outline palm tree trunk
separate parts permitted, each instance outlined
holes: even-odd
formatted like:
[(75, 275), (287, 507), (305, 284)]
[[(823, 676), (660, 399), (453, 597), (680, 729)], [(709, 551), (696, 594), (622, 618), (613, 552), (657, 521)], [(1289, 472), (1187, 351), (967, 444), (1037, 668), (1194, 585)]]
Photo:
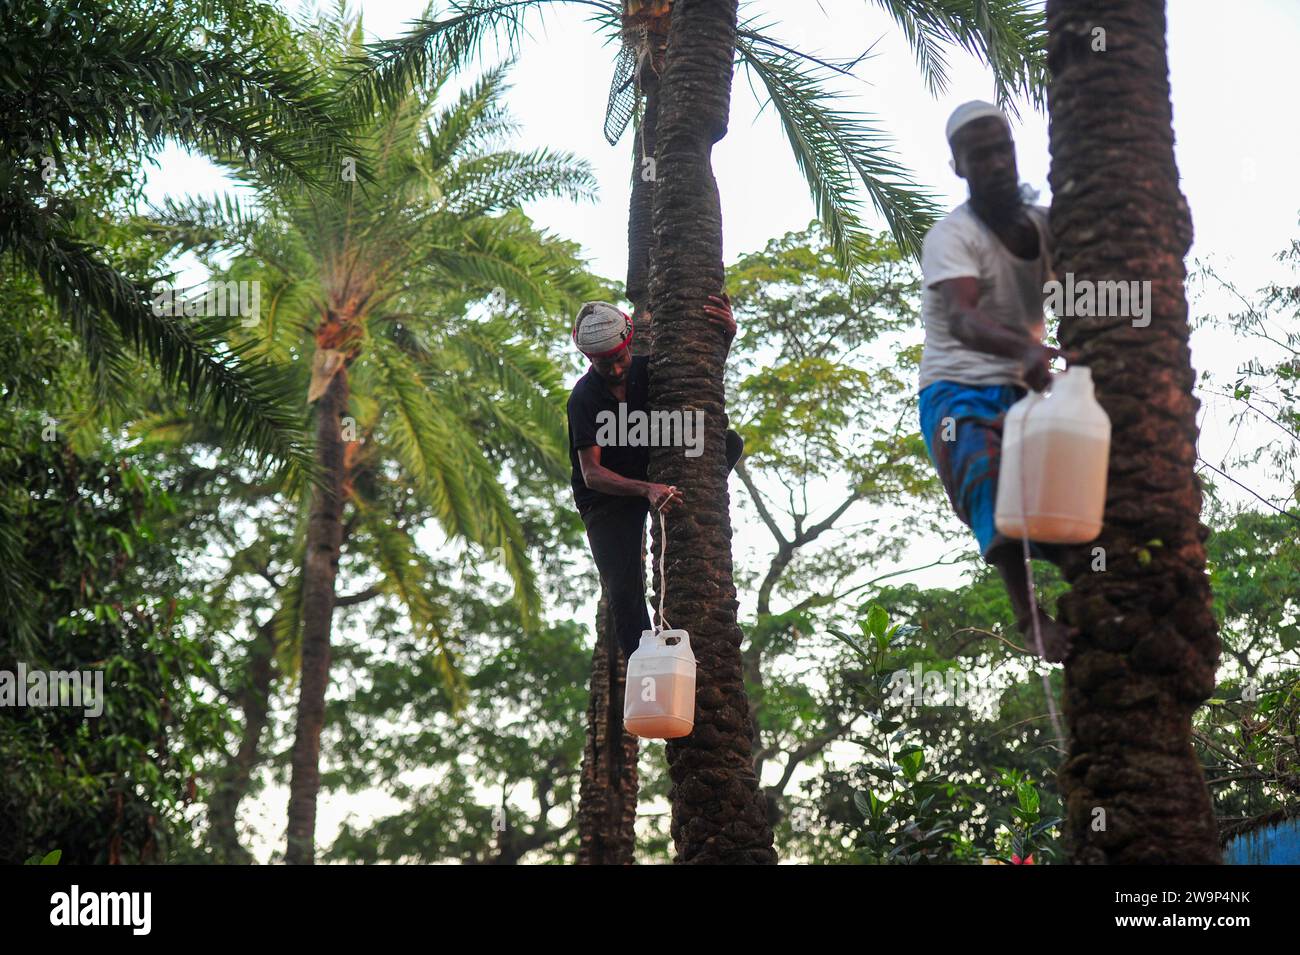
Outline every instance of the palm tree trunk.
[[(650, 260), (654, 236), (652, 225), (656, 172), (653, 161), (656, 149), (659, 93), (659, 77), (665, 68), (667, 47), (666, 24), (659, 18), (647, 23), (647, 38), (652, 55), (653, 70), (640, 76), (639, 86), (644, 97), (644, 109), (641, 124), (634, 139), (634, 156), (628, 230), (628, 262), (626, 283), (627, 295), (633, 306), (633, 317), (638, 333), (633, 343), (634, 353), (649, 354), (651, 346), (648, 305)], [(644, 351), (636, 351), (638, 344)]]
[(238, 839), (237, 822), (239, 805), (248, 790), (253, 769), (258, 764), (261, 738), (268, 721), (270, 690), (275, 677), (274, 645), (274, 630), (276, 619), (274, 613), (265, 623), (259, 626), (249, 646), (245, 682), (239, 693), (239, 703), (243, 716), (243, 728), (237, 752), (220, 770), (208, 807), (209, 825), (209, 843), (218, 862), (227, 863), (247, 864), (253, 859)]
[(726, 134), (737, 21), (737, 0), (678, 0), (673, 9), (665, 71), (660, 84), (654, 220), (656, 245), (651, 264), (650, 296), (655, 325), (655, 352), (652, 357), (650, 403), (658, 410), (703, 411), (706, 420), (702, 455), (688, 459), (680, 448), (652, 448), (650, 480), (681, 486), (685, 500), (669, 520), (667, 621), (690, 632), (698, 665), (695, 731), (688, 737), (668, 742), (666, 750), (671, 776), (672, 834), (680, 863), (776, 863), (765, 805), (752, 764), (752, 740), (740, 656), (741, 640), (731, 563), (731, 532), (724, 435), (726, 424), (723, 372), (728, 346), (720, 329), (706, 320), (701, 308), (723, 289), (722, 239), (719, 197), (711, 166), (711, 146)]
[[(639, 782), (637, 771), (638, 739), (622, 730), (626, 662), (617, 641), (611, 639), (603, 592), (597, 613), (597, 643), (594, 651), (579, 809), (579, 864), (631, 864), (634, 860), (636, 811)], [(639, 81), (645, 104), (642, 122), (634, 139), (628, 237), (627, 295), (632, 304), (636, 333), (631, 348), (635, 355), (649, 355), (652, 348), (652, 326), (648, 303), (648, 276), (653, 233), (652, 226), (654, 183), (653, 169), (643, 160), (653, 158), (658, 95), (657, 75), (663, 71), (667, 36), (658, 20), (650, 22), (649, 37), (655, 71), (642, 75)]]
[(648, 286), (650, 254), (653, 233), (651, 227), (653, 210), (654, 182), (648, 176), (652, 168), (642, 164), (643, 156), (653, 157), (652, 137), (648, 132), (644, 124), (650, 121), (650, 109), (647, 105), (642, 128), (638, 129), (634, 138), (634, 157), (632, 186), (629, 207), (628, 242), (627, 295), (633, 307), (633, 319), (636, 329), (634, 345), (642, 335), (643, 318), (648, 302)]
[(596, 644), (592, 662), (591, 690), (587, 718), (587, 734), (580, 779), (578, 824), (579, 830), (578, 863), (588, 865), (628, 865), (634, 862), (636, 813), (639, 781), (637, 772), (638, 740), (624, 731), (623, 718), (625, 664), (618, 641), (614, 639), (605, 595), (603, 591), (597, 610)]
[(314, 492), (307, 533), (304, 580), (300, 695), (292, 760), (286, 862), (290, 864), (313, 864), (316, 805), (320, 783), (319, 760), (320, 738), (325, 716), (325, 698), (329, 680), (331, 626), (335, 600), (335, 586), (343, 532), (342, 516), (345, 451), (340, 420), (348, 405), (349, 384), (346, 366), (337, 370), (316, 407), (316, 458), (324, 481)]
[[(632, 865), (636, 842), (637, 792), (637, 738), (623, 730), (623, 694), (628, 665), (617, 642), (610, 638), (603, 591), (597, 614), (595, 650), (591, 660), (591, 687), (578, 809), (578, 863), (586, 865)], [(644, 157), (654, 157), (654, 126), (659, 113), (659, 84), (655, 74), (662, 73), (668, 38), (661, 21), (651, 21), (649, 34), (655, 72), (644, 76), (640, 91), (645, 95), (645, 113), (632, 145), (632, 193), (628, 205), (628, 295), (637, 332), (632, 341), (632, 355), (649, 355), (654, 331), (649, 312), (650, 249), (654, 234), (651, 223), (654, 212), (654, 176)], [(610, 739), (621, 739), (621, 745), (606, 745)]]
[(1072, 550), (1062, 565), (1072, 590), (1062, 601), (1063, 616), (1082, 631), (1065, 672), (1064, 704), (1072, 739), (1060, 776), (1073, 858), (1078, 863), (1218, 863), (1220, 859), (1211, 800), (1191, 742), (1191, 715), (1213, 691), (1220, 647), (1206, 572), (1200, 484), (1195, 473), (1197, 429), (1184, 280), (1192, 229), (1174, 158), (1163, 0), (1048, 0), (1053, 225), (1058, 279), (1150, 281), (1148, 326), (1139, 318), (1065, 317), (1060, 325), (1062, 343), (1081, 352), (1113, 428), (1105, 527), (1097, 542)]

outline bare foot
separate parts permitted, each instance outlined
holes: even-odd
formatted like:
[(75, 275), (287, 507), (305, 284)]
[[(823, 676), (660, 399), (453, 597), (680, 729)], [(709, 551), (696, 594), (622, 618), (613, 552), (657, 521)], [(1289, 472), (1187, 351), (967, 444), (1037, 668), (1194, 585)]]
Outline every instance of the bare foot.
[[(1043, 647), (1043, 659), (1050, 663), (1061, 663), (1069, 651), (1072, 638), (1078, 633), (1076, 629), (1053, 619), (1039, 608), (1039, 626)], [(1027, 649), (1032, 653), (1038, 654), (1037, 644), (1030, 620), (1027, 616), (1018, 622), (1018, 627), (1025, 640)]]

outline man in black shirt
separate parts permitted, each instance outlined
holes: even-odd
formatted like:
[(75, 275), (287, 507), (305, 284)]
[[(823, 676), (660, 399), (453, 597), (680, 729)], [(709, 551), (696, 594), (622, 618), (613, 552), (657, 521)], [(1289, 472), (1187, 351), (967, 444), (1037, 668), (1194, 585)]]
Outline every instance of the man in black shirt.
[[(580, 311), (573, 332), (575, 343), (593, 364), (574, 387), (568, 402), (568, 417), (573, 498), (585, 525), (592, 553), (607, 594), (617, 636), (626, 658), (638, 647), (642, 631), (651, 629), (646, 606), (642, 543), (645, 517), (651, 507), (668, 511), (683, 499), (679, 488), (647, 481), (650, 441), (633, 439), (634, 429), (626, 429), (621, 441), (610, 434), (614, 423), (648, 417), (649, 358), (631, 355), (629, 348), (634, 331), (631, 318), (608, 302), (587, 302)], [(723, 327), (729, 343), (737, 330), (726, 293), (704, 309), (711, 320)], [(744, 444), (735, 430), (726, 431), (726, 452), (729, 470), (739, 460)]]

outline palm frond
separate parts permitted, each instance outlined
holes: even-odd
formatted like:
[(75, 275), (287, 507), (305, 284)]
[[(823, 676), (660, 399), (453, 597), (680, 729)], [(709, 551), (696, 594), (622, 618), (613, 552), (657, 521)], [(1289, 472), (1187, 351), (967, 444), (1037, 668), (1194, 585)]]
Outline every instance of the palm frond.
[[(459, 157), (471, 153), (516, 131), (518, 126), (501, 103), (502, 96), (510, 88), (504, 79), (510, 64), (504, 63), (486, 71), (457, 97), (456, 101), (438, 113), (429, 124), (425, 157), (431, 168), (437, 169), (452, 165)], [(429, 90), (430, 97), (440, 88), (442, 79), (439, 75)]]
[(621, 4), (606, 0), (467, 0), (450, 4), (450, 15), (440, 19), (415, 20), (406, 34), (398, 38), (367, 45), (365, 58), (357, 63), (353, 91), (370, 108), (377, 102), (394, 103), (441, 71), (458, 71), (475, 58), (489, 39), (495, 39), (507, 57), (512, 56), (525, 33), (525, 20), (529, 14), (562, 4), (595, 8), (596, 17), (615, 24), (621, 13)]
[(533, 464), (556, 479), (562, 479), (568, 474), (567, 421), (563, 412), (563, 379), (560, 371), (547, 356), (534, 347), (513, 340), (513, 326), (499, 317), (485, 322), (468, 324), (442, 338), (442, 348), (434, 354), (439, 365), (449, 356), (457, 356), (471, 370), (473, 386), (463, 398), (494, 423), (491, 439), (500, 446), (507, 443), (526, 454)]
[(95, 316), (101, 316), (113, 324), (117, 335), (139, 354), (147, 356), (157, 367), (165, 385), (181, 388), (194, 410), (221, 422), (233, 444), (253, 451), (260, 465), (275, 463), (286, 465), (294, 478), (314, 473), (315, 467), (302, 424), (300, 399), (286, 390), (284, 378), (273, 366), (250, 359), (242, 350), (225, 345), (239, 316), (190, 318), (155, 313), (144, 289), (130, 282), (98, 258), (94, 248), (55, 232), (40, 237), (26, 234), (14, 236), (15, 250), (41, 281), (47, 293), (58, 302), (80, 336), (91, 360), (105, 359), (112, 339), (103, 334)]
[(383, 576), (383, 590), (397, 599), (405, 609), (418, 636), (433, 642), (436, 648), (435, 665), (455, 709), (463, 707), (468, 697), (468, 683), (456, 660), (455, 648), (449, 636), (445, 608), (434, 602), (430, 595), (435, 589), (430, 585), (438, 579), (438, 571), (409, 534), (400, 528), (380, 509), (354, 495), (352, 499), (359, 515), (359, 526), (374, 544), (367, 550)]
[(416, 367), (397, 350), (385, 347), (382, 339), (373, 339), (374, 345), (366, 355), (373, 362), (389, 401), (384, 417), (386, 435), (403, 467), (448, 535), (474, 541), (481, 539), (478, 511), (466, 480), (453, 423), (446, 420), (432, 404)]
[(399, 459), (447, 533), (495, 552), (515, 584), (515, 600), (526, 620), (536, 613), (539, 600), (523, 534), (511, 505), (491, 463), (456, 408), (441, 400), (438, 388), (430, 388), (413, 361), (383, 338), (375, 338), (370, 351), (392, 402), (385, 413), (385, 431)]
[(233, 192), (208, 197), (186, 196), (182, 198), (166, 197), (161, 205), (151, 208), (146, 216), (139, 217), (138, 224), (148, 233), (167, 242), (167, 251), (179, 249), (200, 254), (220, 250), (251, 246), (262, 223), (262, 214)]
[(866, 240), (856, 182), (860, 182), (876, 210), (884, 217), (898, 245), (906, 252), (919, 257), (922, 240), (939, 211), (932, 197), (915, 184), (906, 168), (893, 155), (887, 136), (865, 115), (838, 109), (834, 103), (843, 96), (823, 84), (824, 72), (819, 66), (740, 35), (736, 43), (741, 62), (760, 81), (779, 119), (799, 169), (807, 181), (821, 221), (841, 265), (847, 270), (854, 268), (856, 249)]
[(501, 151), (465, 160), (451, 169), (443, 188), (448, 198), (447, 208), (460, 215), (471, 216), (493, 214), (542, 198), (563, 197), (573, 201), (590, 200), (596, 198), (597, 184), (589, 163), (570, 154), (541, 149), (528, 153)]
[(945, 46), (956, 46), (989, 65), (993, 73), (997, 103), (1014, 115), (1018, 113), (1015, 100), (1020, 97), (1040, 109), (1045, 103), (1047, 76), (1045, 57), (1046, 26), (1040, 10), (1028, 0), (874, 0), (877, 4), (895, 20), (912, 48), (928, 90), (935, 96), (947, 92), (948, 80)]
[(524, 215), (517, 210), (502, 216), (476, 218), (464, 223), (450, 217), (441, 229), (438, 221), (431, 222), (427, 239), (430, 244), (421, 254), (425, 280), (443, 291), (461, 290), (476, 295), (501, 295), (537, 312), (570, 312), (576, 308), (591, 285), (571, 244), (536, 230)]
[(337, 100), (320, 87), (317, 74), (305, 63), (267, 63), (260, 59), (191, 47), (164, 22), (138, 20), (130, 9), (72, 2), (48, 11), (48, 17), (9, 19), (17, 34), (7, 36), (5, 63), (0, 72), (3, 87), (31, 90), (33, 98), (21, 116), (24, 140), (50, 152), (62, 165), (64, 150), (74, 146), (83, 152), (92, 141), (143, 153), (157, 150), (170, 138), (216, 157), (239, 157), (304, 182), (327, 180), (337, 157), (359, 155), (338, 118)]
[(36, 610), (41, 604), (40, 588), (46, 583), (35, 579), (25, 554), (25, 543), (22, 532), (23, 525), (18, 513), (12, 513), (7, 494), (0, 494), (0, 611), (4, 621), (0, 629), (9, 652), (20, 658), (35, 658), (38, 647), (37, 619)]

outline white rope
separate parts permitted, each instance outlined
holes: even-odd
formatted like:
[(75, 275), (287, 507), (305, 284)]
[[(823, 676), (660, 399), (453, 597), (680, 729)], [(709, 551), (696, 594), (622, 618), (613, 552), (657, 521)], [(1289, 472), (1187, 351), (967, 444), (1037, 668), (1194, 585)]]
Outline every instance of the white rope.
[(660, 581), (660, 587), (658, 619), (658, 624), (655, 629), (656, 635), (671, 626), (663, 626), (666, 622), (663, 611), (664, 601), (666, 593), (666, 582), (665, 571), (667, 542), (666, 529), (663, 506), (658, 507), (661, 529)]
[[(1025, 433), (1029, 414), (1032, 410), (1032, 404), (1022, 417), (1019, 446), (1020, 462), (1019, 472), (1020, 488), (1020, 507), (1022, 526), (1022, 552), (1027, 584), (1033, 633), (1038, 654), (1041, 660), (1045, 657), (1041, 633), (1029, 544), (1026, 509)], [(1062, 742), (1066, 741), (1060, 722), (1047, 672), (1042, 672), (1041, 678), (1052, 724), (1058, 739)]]

